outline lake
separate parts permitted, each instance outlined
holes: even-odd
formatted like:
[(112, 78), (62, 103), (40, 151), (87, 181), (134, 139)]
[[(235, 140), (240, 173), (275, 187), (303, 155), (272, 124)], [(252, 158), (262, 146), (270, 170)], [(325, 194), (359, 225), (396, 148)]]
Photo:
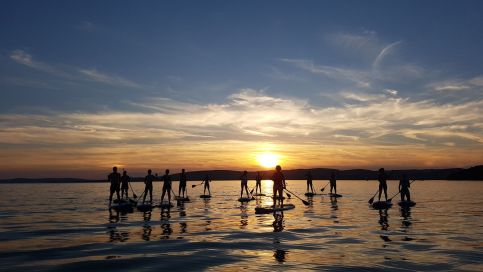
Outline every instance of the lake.
[[(285, 202), (297, 205), (295, 209), (275, 214), (255, 214), (255, 206), (271, 204), (271, 197), (262, 197), (243, 205), (238, 202), (240, 181), (214, 181), (211, 185), (213, 198), (204, 200), (198, 197), (202, 191), (202, 185), (192, 189), (190, 185), (199, 182), (188, 182), (188, 192), (192, 201), (161, 212), (159, 208), (147, 213), (136, 211), (123, 214), (107, 210), (109, 185), (97, 183), (33, 184), (0, 184), (0, 271), (115, 271), (192, 270), (237, 271), (241, 269), (262, 270), (345, 270), (350, 269), (391, 271), (425, 270), (450, 270), (483, 271), (483, 182), (461, 181), (416, 181), (411, 187), (411, 197), (418, 204), (409, 210), (402, 210), (396, 205), (386, 211), (372, 210), (367, 202), (377, 189), (377, 181), (338, 181), (338, 192), (344, 196), (335, 200), (325, 195), (318, 195), (310, 199), (304, 196), (306, 181), (288, 181), (288, 189), (312, 203), (307, 207), (294, 196)], [(397, 181), (388, 181), (389, 197), (397, 192)], [(154, 183), (154, 197), (159, 201), (162, 183)], [(271, 181), (263, 181), (264, 193), (271, 194)], [(133, 183), (134, 189), (139, 196), (145, 184)], [(328, 181), (313, 181), (318, 192)], [(254, 186), (254, 181), (249, 181), (249, 187)], [(177, 181), (173, 185), (177, 192)]]

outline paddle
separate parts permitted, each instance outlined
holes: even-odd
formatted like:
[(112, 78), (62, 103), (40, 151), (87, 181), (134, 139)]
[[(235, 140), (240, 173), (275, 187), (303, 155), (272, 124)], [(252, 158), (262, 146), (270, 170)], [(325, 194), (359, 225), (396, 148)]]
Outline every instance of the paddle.
[[(310, 204), (310, 203), (304, 200), (292, 192), (285, 188), (284, 190), (285, 190), (291, 193), (292, 194), (296, 197), (303, 202), (304, 205), (309, 206)], [(287, 195), (289, 195), (288, 193)]]
[[(386, 201), (391, 202), (393, 198), (397, 196), (399, 194), (400, 194), (401, 191), (399, 189), (398, 193), (397, 193)], [(416, 181), (415, 180), (414, 178), (413, 181), (409, 183), (411, 184)]]
[(328, 186), (330, 182), (328, 182), (321, 190), (321, 192), (323, 192), (327, 186)]
[(191, 184), (192, 188), (196, 188), (195, 187), (203, 184), (204, 182), (203, 180), (203, 182), (199, 184), (192, 185)]
[(136, 198), (137, 198), (137, 196), (134, 191), (130, 182), (129, 180), (129, 187), (130, 187), (133, 194), (133, 197)]
[(380, 189), (378, 189), (371, 199), (367, 202), (370, 204), (372, 204), (374, 201), (375, 196), (378, 194), (379, 190)]

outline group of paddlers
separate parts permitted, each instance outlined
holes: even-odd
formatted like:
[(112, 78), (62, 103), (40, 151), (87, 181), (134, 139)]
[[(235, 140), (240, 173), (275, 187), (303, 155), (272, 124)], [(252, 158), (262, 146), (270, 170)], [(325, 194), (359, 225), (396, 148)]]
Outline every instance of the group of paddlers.
[[(116, 193), (118, 200), (128, 196), (128, 191), (130, 187), (131, 178), (127, 175), (127, 171), (123, 171), (122, 177), (118, 171), (117, 167), (113, 167), (113, 172), (108, 175), (108, 179), (110, 183), (110, 188), (109, 205), (111, 205), (113, 194)], [(283, 191), (286, 187), (285, 177), (281, 170), (281, 166), (277, 165), (274, 173), (271, 178), (273, 182), (273, 206), (278, 201), (279, 205), (283, 206)], [(167, 194), (168, 202), (171, 202), (171, 191), (175, 196), (172, 186), (172, 181), (169, 169), (165, 169), (165, 174), (160, 178), (163, 182), (163, 186), (161, 196), (161, 203)], [(143, 204), (149, 193), (149, 202), (152, 202), (153, 181), (158, 180), (158, 175), (153, 175), (151, 169), (149, 169), (144, 179), (145, 187), (143, 194)], [(403, 174), (402, 178), (399, 183), (399, 191), (401, 194), (401, 201), (410, 201), (410, 191), (409, 193), (410, 181), (406, 174)], [(379, 189), (379, 201), (383, 191), (387, 202), (387, 180), (389, 176), (385, 171), (384, 168), (380, 168), (378, 173)], [(178, 197), (183, 198), (187, 197), (187, 192), (186, 188), (187, 176), (184, 168), (179, 175), (179, 180)], [(248, 172), (244, 171), (240, 178), (241, 182), (241, 189), (240, 198), (242, 198), (245, 189), (248, 198), (253, 193), (253, 189), (249, 194), (248, 187)], [(330, 193), (337, 194), (336, 181), (336, 171), (332, 172), (329, 180), (330, 188)], [(208, 190), (208, 195), (211, 196), (210, 185), (211, 179), (209, 175), (205, 175), (205, 177), (200, 185), (204, 183), (204, 196)], [(307, 181), (307, 194), (310, 190), (314, 194), (312, 173), (309, 170), (306, 175)], [(264, 179), (261, 173), (257, 172), (255, 190), (256, 194), (261, 194), (261, 181)]]

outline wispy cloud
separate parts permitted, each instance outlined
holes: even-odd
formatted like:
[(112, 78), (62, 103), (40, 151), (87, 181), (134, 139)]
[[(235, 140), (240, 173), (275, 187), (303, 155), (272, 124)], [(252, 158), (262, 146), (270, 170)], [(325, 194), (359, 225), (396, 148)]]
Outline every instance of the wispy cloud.
[(98, 82), (108, 84), (108, 85), (119, 86), (137, 88), (141, 88), (143, 87), (139, 84), (116, 75), (110, 75), (101, 72), (96, 69), (78, 69), (81, 74), (85, 75), (87, 79)]
[(379, 53), (375, 59), (373, 63), (374, 68), (375, 67), (379, 67), (386, 56), (393, 52), (396, 47), (400, 44), (401, 44), (401, 41), (396, 41), (384, 47)]

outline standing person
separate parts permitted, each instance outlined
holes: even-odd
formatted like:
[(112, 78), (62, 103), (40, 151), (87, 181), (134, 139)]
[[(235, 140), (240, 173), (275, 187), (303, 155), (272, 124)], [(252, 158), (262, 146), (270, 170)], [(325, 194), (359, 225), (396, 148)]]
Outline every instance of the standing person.
[(121, 177), (119, 173), (117, 171), (117, 167), (113, 167), (113, 172), (108, 175), (108, 180), (110, 183), (110, 191), (109, 202), (109, 206), (111, 206), (112, 201), (112, 197), (114, 193), (114, 191), (117, 195), (117, 199), (119, 203), (120, 199), (119, 188), (120, 187)]
[(187, 177), (185, 171), (185, 169), (182, 169), (182, 171), (180, 175), (179, 181), (179, 185), (178, 196), (181, 196), (181, 192), (184, 199), (185, 196), (186, 188)]
[(277, 206), (276, 205), (277, 195), (278, 192), (278, 197), (280, 206), (282, 207), (283, 205), (283, 191), (286, 187), (285, 178), (282, 172), (281, 171), (281, 166), (277, 164), (276, 169), (276, 170), (272, 177), (273, 182), (274, 180), (273, 187), (273, 207)]
[(337, 194), (336, 183), (336, 175), (335, 171), (331, 173), (331, 176), (329, 182), (330, 180), (330, 192), (332, 195), (333, 188), (334, 190), (334, 194)]
[(145, 177), (144, 184), (145, 182), (145, 187), (143, 199), (143, 204), (144, 204), (146, 197), (148, 193), (148, 191), (150, 196), (149, 200), (152, 204), (152, 196), (153, 186), (153, 182), (156, 178), (152, 175), (152, 171), (150, 168), (148, 171), (148, 175)]
[(161, 203), (163, 203), (164, 197), (167, 192), (168, 195), (168, 201), (170, 205), (172, 203), (170, 202), (171, 198), (171, 178), (169, 175), (169, 169), (167, 169), (165, 170), (165, 174), (162, 178), (163, 182), (162, 194), (161, 199)]
[[(260, 194), (262, 193), (261, 186), (261, 181), (263, 177), (262, 176), (260, 172), (258, 170), (256, 178), (256, 194)], [(259, 189), (259, 193), (258, 191)]]
[(379, 171), (378, 177), (379, 185), (379, 196), (378, 198), (380, 202), (382, 191), (384, 191), (385, 199), (387, 202), (387, 180), (388, 176), (385, 172), (384, 168), (380, 168)]
[(127, 171), (123, 171), (123, 174), (121, 178), (121, 198), (124, 198), (124, 194), (127, 199), (128, 197), (129, 182), (131, 181), (131, 180), (130, 176), (127, 175)]
[(306, 175), (307, 181), (307, 192), (309, 192), (309, 186), (310, 188), (312, 193), (314, 193), (313, 187), (312, 176), (311, 171), (308, 171)]
[(410, 183), (409, 178), (408, 178), (406, 173), (404, 173), (399, 183), (399, 189), (401, 196), (401, 200), (402, 202), (405, 201), (405, 197), (407, 202), (410, 202), (410, 193), (409, 189), (410, 187)]
[(248, 186), (247, 187), (248, 180), (247, 175), (247, 171), (245, 170), (241, 176), (240, 178), (241, 180), (241, 192), (240, 197), (241, 199), (243, 195), (243, 191), (245, 188), (246, 192), (248, 198), (249, 197)]
[(210, 196), (211, 196), (210, 185), (209, 185), (211, 181), (211, 180), (208, 174), (207, 173), (203, 181), (204, 185), (204, 195), (206, 195), (206, 190), (208, 190)]

